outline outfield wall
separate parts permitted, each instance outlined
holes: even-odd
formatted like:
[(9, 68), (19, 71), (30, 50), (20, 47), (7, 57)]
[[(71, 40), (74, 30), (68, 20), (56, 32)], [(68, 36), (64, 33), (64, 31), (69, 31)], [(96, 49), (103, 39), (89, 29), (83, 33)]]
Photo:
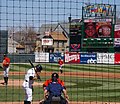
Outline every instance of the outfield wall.
[[(70, 63), (83, 64), (91, 64), (89, 63), (94, 64), (120, 64), (120, 53), (79, 53), (68, 52), (64, 53), (43, 53), (27, 54), (18, 54), (20, 55), (15, 54), (17, 55), (13, 54), (14, 55), (10, 54), (10, 56), (8, 53), (8, 57), (10, 57), (11, 61), (11, 63), (28, 63), (28, 59), (31, 59), (33, 63), (34, 62), (39, 63), (39, 62), (44, 63), (57, 63), (59, 58), (63, 59), (65, 63), (69, 63), (70, 65)], [(0, 62), (2, 62), (3, 57), (4, 56), (0, 55)]]
[[(35, 54), (9, 54), (6, 56), (10, 57), (11, 61), (11, 63), (28, 63), (28, 59), (31, 59), (34, 63), (35, 61)], [(0, 57), (0, 64), (2, 62), (3, 58), (3, 54), (1, 54)]]
[(44, 62), (57, 63), (57, 62), (59, 58), (63, 59), (65, 63), (69, 63), (84, 64), (91, 64), (89, 63), (94, 64), (120, 64), (120, 53), (76, 53), (66, 52), (65, 54), (63, 53), (35, 53), (35, 62)]

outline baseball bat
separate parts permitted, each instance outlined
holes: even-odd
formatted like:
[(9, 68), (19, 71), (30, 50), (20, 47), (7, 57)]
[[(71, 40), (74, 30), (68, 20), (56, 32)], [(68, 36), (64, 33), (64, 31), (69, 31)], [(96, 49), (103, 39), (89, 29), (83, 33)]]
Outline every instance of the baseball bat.
[(32, 67), (33, 68), (35, 69), (35, 67), (30, 59), (28, 60)]
[(41, 82), (41, 79), (39, 74), (38, 74), (36, 69), (31, 60), (30, 59), (28, 60), (32, 67), (32, 69), (33, 67), (36, 73), (37, 77), (37, 79), (38, 77)]

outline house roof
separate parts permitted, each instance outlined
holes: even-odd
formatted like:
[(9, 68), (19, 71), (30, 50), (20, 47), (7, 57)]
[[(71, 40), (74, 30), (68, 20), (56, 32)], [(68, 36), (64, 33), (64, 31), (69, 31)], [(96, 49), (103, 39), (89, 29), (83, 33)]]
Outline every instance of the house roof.
[(51, 36), (54, 40), (58, 40), (61, 41), (59, 40), (63, 41), (67, 41), (67, 39), (63, 33), (62, 32), (58, 32), (54, 31), (55, 32), (51, 32)]
[[(38, 34), (40, 34), (39, 38), (40, 36), (41, 40), (43, 38), (46, 31), (52, 31), (63, 32), (64, 30), (59, 26), (57, 25), (59, 24), (42, 24), (39, 30)], [(60, 24), (65, 30), (65, 31), (69, 33), (69, 24), (67, 23), (60, 23)], [(57, 28), (56, 29), (56, 27), (57, 27)], [(66, 33), (66, 35), (67, 35), (67, 34)]]

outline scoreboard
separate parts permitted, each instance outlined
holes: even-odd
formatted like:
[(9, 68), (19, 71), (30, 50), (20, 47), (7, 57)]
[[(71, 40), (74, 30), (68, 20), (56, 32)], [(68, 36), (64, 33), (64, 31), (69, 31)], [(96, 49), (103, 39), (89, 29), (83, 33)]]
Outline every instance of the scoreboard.
[(89, 48), (93, 49), (94, 52), (95, 48), (107, 48), (105, 49), (113, 48), (114, 44), (114, 33), (113, 35), (114, 28), (112, 23), (112, 19), (100, 19), (96, 18), (98, 19), (84, 19), (84, 23), (83, 27), (84, 25), (83, 34), (82, 43), (82, 47), (83, 49), (87, 48), (85, 49), (89, 50)]
[(93, 52), (98, 51), (98, 53), (101, 49), (104, 53), (104, 49), (107, 53), (108, 52), (112, 50), (113, 52), (114, 48), (114, 27), (115, 21), (116, 7), (115, 5), (103, 4), (92, 4), (88, 5), (82, 8), (83, 13), (82, 16), (83, 22), (82, 33), (82, 37), (81, 41), (82, 45), (81, 46), (83, 51), (91, 50), (91, 52)]

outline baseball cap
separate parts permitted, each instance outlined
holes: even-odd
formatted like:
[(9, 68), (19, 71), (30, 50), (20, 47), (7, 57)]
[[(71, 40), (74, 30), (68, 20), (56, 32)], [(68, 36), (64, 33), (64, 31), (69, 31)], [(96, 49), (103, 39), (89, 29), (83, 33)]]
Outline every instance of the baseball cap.
[(8, 55), (5, 54), (2, 56), (6, 57)]

